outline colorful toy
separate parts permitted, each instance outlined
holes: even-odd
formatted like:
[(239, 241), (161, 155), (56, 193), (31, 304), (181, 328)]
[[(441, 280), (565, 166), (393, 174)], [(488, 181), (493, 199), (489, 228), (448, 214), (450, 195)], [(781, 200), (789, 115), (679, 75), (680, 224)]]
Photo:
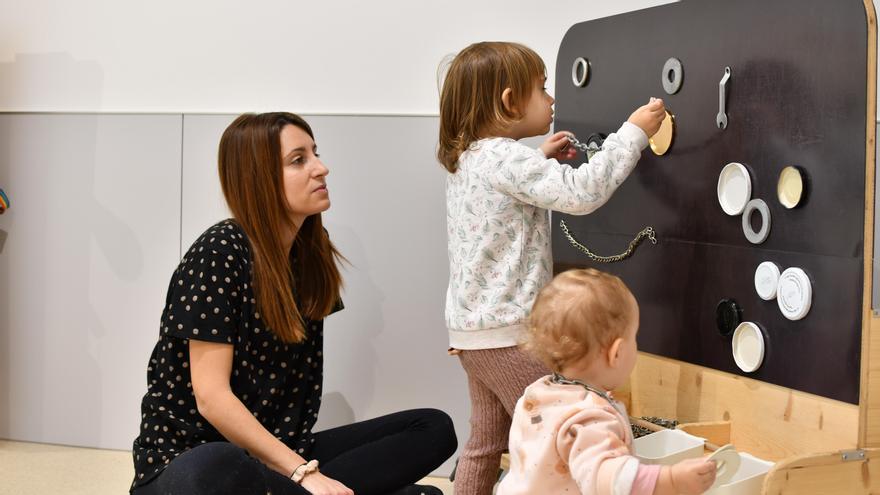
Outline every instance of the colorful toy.
[(10, 208), (10, 202), (7, 195), (5, 193), (1, 188), (0, 191), (0, 214), (4, 213), (6, 209)]

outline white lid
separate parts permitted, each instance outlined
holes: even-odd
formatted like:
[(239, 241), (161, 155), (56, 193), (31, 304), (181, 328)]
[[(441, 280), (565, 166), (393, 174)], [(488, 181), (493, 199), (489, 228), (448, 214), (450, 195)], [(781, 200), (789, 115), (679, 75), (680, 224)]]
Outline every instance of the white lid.
[(780, 276), (777, 291), (777, 299), (778, 305), (783, 315), (790, 320), (799, 320), (805, 317), (811, 308), (812, 292), (811, 283), (809, 278), (805, 272), (799, 268), (793, 267), (785, 270)]
[(742, 164), (733, 162), (726, 165), (720, 173), (717, 188), (717, 192), (719, 203), (726, 214), (733, 216), (741, 213), (751, 197), (751, 180), (747, 169)]
[(776, 297), (778, 284), (780, 275), (780, 269), (776, 264), (770, 261), (766, 261), (759, 264), (755, 272), (754, 281), (756, 291), (763, 300), (771, 300)]
[(710, 489), (720, 486), (729, 482), (738, 471), (741, 463), (741, 457), (732, 444), (727, 444), (718, 449), (706, 459), (711, 460), (716, 462), (716, 478)]
[(759, 327), (755, 324), (751, 322), (742, 322), (735, 330), (732, 338), (733, 346), (733, 356), (737, 366), (745, 372), (752, 372), (758, 369), (763, 361), (764, 351), (764, 340), (763, 335)]

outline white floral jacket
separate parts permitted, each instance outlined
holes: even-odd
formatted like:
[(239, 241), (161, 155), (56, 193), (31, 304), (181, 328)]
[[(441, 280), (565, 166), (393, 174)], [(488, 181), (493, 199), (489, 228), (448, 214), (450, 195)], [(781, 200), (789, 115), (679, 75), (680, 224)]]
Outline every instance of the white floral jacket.
[(508, 138), (490, 138), (479, 140), (460, 156), (456, 173), (448, 175), (446, 184), (448, 251), (450, 273), (445, 312), (451, 347), (459, 349), (482, 349), (508, 347), (519, 343), (526, 319), (537, 293), (551, 278), (552, 269), (549, 209), (579, 216), (587, 214), (603, 205), (631, 172), (648, 143), (646, 134), (638, 127), (627, 122), (605, 140), (603, 147), (590, 161), (576, 168), (546, 158), (542, 152)]

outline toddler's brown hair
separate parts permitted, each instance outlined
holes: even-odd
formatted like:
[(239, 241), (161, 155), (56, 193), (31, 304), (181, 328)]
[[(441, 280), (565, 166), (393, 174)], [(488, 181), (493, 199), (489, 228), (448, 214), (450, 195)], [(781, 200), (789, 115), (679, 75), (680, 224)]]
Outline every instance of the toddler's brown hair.
[(454, 57), (447, 71), (440, 95), (440, 127), (437, 157), (441, 164), (451, 173), (456, 173), (459, 156), (475, 141), (486, 136), (480, 136), (481, 132), (494, 132), (519, 121), (520, 117), (504, 107), (501, 96), (506, 87), (511, 89), (511, 106), (523, 108), (539, 79), (544, 77), (546, 71), (545, 64), (537, 53), (524, 45), (508, 42), (480, 42), (468, 46)]

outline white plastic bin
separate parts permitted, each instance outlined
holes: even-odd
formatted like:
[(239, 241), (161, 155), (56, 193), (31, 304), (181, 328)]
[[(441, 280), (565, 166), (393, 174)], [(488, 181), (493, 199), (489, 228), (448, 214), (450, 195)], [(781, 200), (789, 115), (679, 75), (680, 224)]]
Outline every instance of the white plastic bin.
[(703, 456), (705, 440), (682, 431), (668, 429), (652, 433), (634, 440), (633, 445), (634, 454), (644, 463), (651, 464), (671, 465), (685, 459)]
[(760, 495), (764, 478), (769, 470), (773, 467), (774, 463), (757, 458), (746, 453), (740, 453), (741, 461), (739, 468), (730, 481), (704, 493), (716, 495)]

